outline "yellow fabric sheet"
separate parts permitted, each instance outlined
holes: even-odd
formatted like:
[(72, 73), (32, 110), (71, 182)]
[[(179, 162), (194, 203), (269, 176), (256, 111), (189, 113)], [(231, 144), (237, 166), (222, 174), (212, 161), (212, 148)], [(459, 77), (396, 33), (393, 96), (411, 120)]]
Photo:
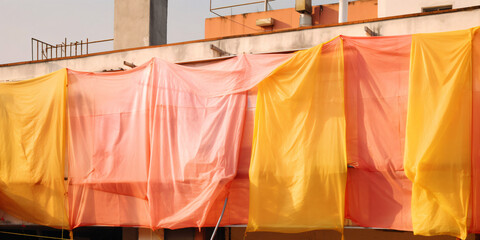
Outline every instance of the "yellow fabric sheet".
[(28, 222), (59, 228), (68, 228), (67, 214), (65, 202), (64, 167), (64, 159), (66, 88), (66, 68), (34, 79), (17, 82), (0, 83), (0, 199), (0, 208), (11, 215)]
[(471, 30), (444, 33), (424, 34), (416, 34), (412, 36), (412, 48), (411, 55), (408, 108), (406, 130), (406, 142), (404, 166), (407, 177), (413, 182), (412, 197), (412, 220), (414, 233), (424, 235), (438, 235), (443, 234), (450, 235), (465, 239), (467, 235), (467, 217), (470, 191), (471, 151), (472, 84), (471, 59)]
[(270, 76), (259, 84), (255, 122), (251, 164), (249, 172), (250, 178), (250, 197), (249, 218), (247, 231), (266, 231), (292, 233), (320, 229), (335, 229), (342, 232), (344, 219), (344, 204), (347, 166), (346, 157), (343, 73), (343, 56), (341, 39), (337, 38), (328, 43), (296, 53), (291, 59), (272, 72)]

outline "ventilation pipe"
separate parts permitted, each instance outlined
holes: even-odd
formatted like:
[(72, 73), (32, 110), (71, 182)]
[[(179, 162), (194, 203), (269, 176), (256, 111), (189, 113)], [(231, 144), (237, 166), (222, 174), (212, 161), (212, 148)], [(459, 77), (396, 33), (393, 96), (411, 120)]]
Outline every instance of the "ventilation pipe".
[(348, 21), (348, 0), (339, 0), (339, 23), (343, 23)]
[(311, 0), (296, 0), (295, 6), (295, 10), (300, 13), (299, 26), (301, 27), (308, 26), (312, 26), (312, 17), (311, 12), (312, 14), (312, 9)]

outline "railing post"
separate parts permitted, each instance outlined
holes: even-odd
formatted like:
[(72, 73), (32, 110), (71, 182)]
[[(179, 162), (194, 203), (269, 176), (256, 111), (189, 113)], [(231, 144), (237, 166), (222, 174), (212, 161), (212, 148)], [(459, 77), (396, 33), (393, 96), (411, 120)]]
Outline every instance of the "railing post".
[[(55, 47), (55, 58), (64, 57), (80, 56), (84, 55), (83, 49), (83, 45), (86, 44), (86, 54), (89, 54), (89, 45), (95, 43), (100, 43), (109, 41), (113, 41), (115, 39), (107, 39), (95, 41), (90, 42), (87, 37), (85, 43), (84, 40), (67, 43), (67, 37), (64, 43), (52, 45), (34, 38), (31, 38), (31, 55), (32, 61), (35, 61), (49, 59), (54, 59), (54, 55), (53, 50)], [(60, 48), (60, 57), (58, 52)], [(77, 48), (80, 44), (80, 49)], [(36, 59), (35, 56), (35, 52), (36, 50)], [(36, 47), (34, 46), (36, 41)], [(80, 53), (77, 52), (80, 50)], [(68, 51), (67, 46), (69, 49)]]
[(65, 56), (63, 57), (67, 57), (67, 38), (65, 38)]

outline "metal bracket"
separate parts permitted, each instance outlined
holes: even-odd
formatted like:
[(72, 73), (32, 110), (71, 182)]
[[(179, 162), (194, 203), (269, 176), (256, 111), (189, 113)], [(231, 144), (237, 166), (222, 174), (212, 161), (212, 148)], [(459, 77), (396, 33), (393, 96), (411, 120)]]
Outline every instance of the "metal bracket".
[(374, 31), (367, 26), (365, 26), (364, 29), (367, 35), (370, 36), (380, 36), (380, 34)]
[(219, 53), (220, 56), (231, 55), (231, 54), (223, 50), (212, 44), (210, 44), (210, 48), (214, 51), (218, 53)]
[(129, 63), (131, 62), (124, 61), (123, 64), (131, 68), (133, 68), (138, 67), (133, 63)]

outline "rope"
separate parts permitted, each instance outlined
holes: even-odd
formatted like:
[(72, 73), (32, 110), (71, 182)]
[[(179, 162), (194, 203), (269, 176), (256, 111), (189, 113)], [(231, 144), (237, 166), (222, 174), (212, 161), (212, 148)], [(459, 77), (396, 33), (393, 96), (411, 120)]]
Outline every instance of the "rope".
[(15, 235), (25, 236), (30, 237), (43, 238), (52, 239), (67, 240), (69, 239), (55, 237), (45, 236), (36, 235), (26, 234), (18, 233), (8, 232), (0, 231), (0, 233)]

